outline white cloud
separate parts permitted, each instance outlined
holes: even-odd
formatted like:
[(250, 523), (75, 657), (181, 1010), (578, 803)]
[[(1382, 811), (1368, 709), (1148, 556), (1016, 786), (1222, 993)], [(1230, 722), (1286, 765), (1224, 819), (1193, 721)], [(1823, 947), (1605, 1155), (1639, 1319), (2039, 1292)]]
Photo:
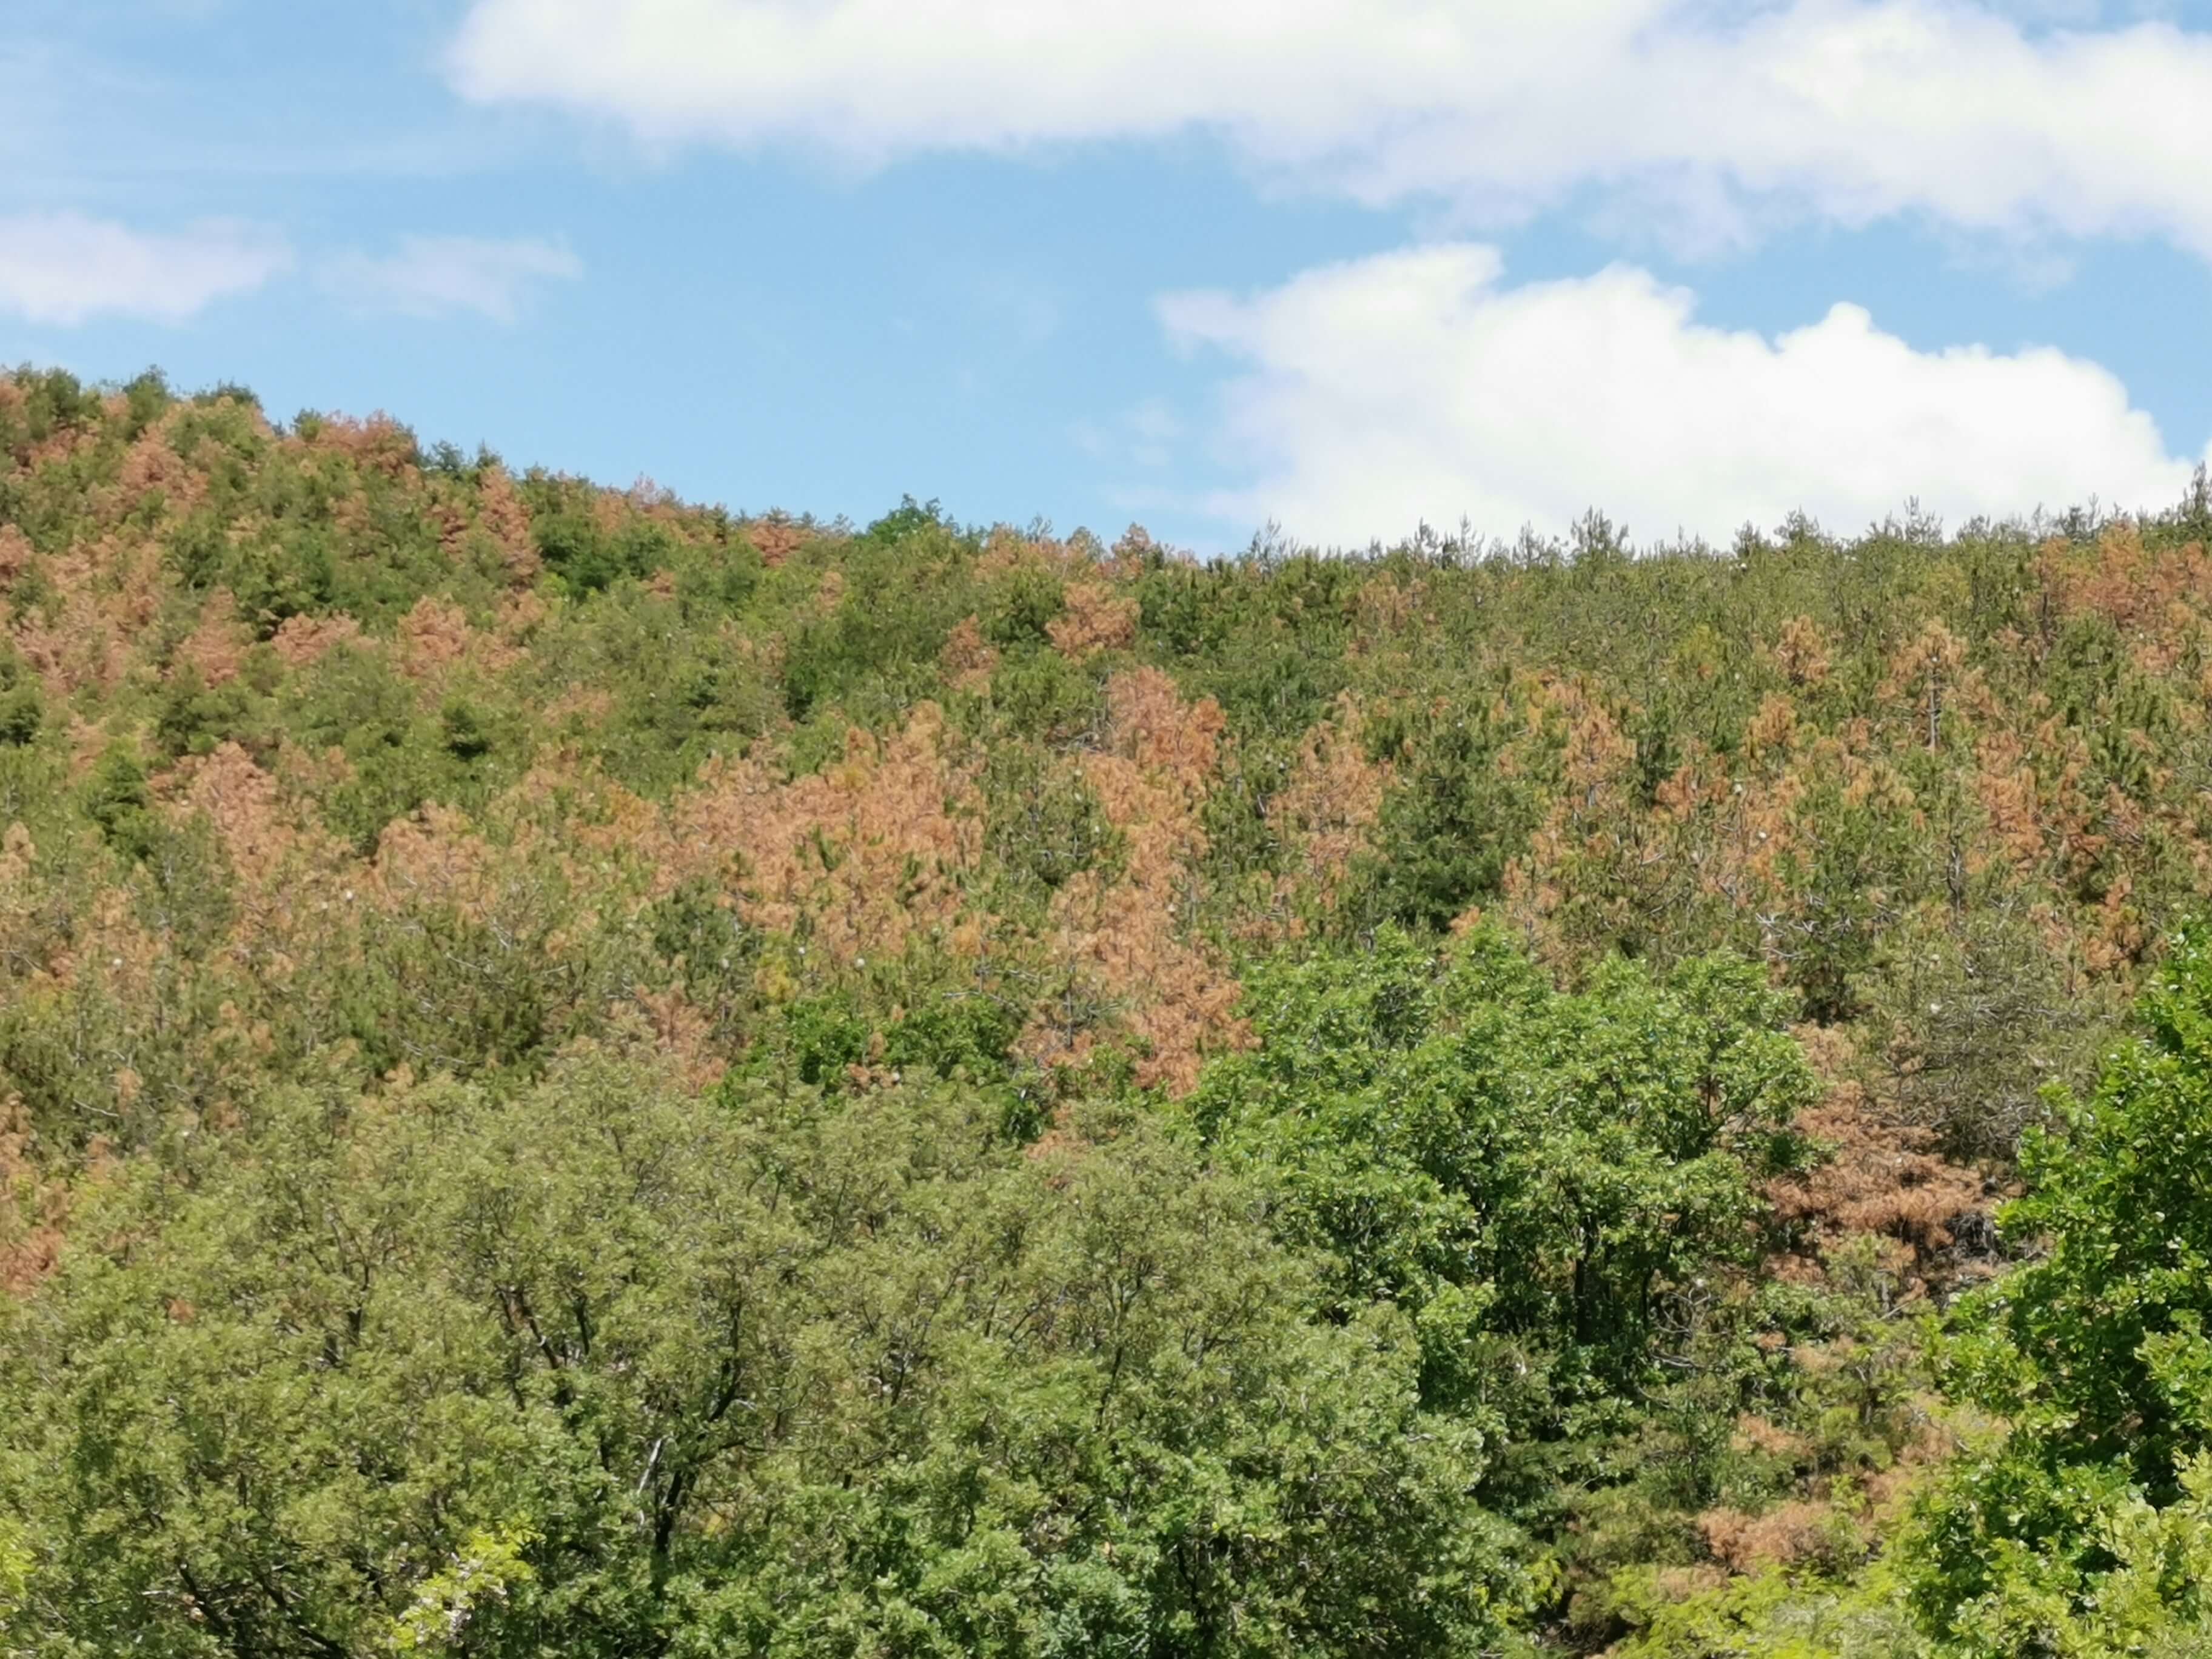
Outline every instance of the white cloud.
[(2181, 497), (2194, 461), (2168, 454), (2156, 427), (2103, 368), (2047, 349), (2001, 355), (1976, 346), (1924, 353), (1877, 329), (1863, 308), (1838, 304), (1820, 321), (1772, 339), (1697, 324), (1692, 295), (1621, 264), (1583, 278), (1507, 287), (1495, 249), (1460, 242), (1318, 269), (1256, 296), (1184, 294), (1161, 301), (1162, 321), (1180, 344), (1224, 351), (1243, 366), (1225, 390), (1224, 448), (1254, 481), (1212, 495), (1205, 510), (1243, 527), (1273, 518), (1302, 539), (1350, 545), (1468, 516), (1479, 533), (1511, 537), (1525, 524), (1554, 533), (1595, 506), (1649, 540), (1683, 532), (1721, 541), (1747, 520), (1770, 527), (1799, 509), (1836, 529), (1853, 531), (1917, 499), (1923, 508), (1953, 521), (1980, 513), (1997, 518), (2100, 499), (2119, 507), (2165, 506)]
[(583, 267), (575, 254), (558, 244), (536, 240), (501, 240), (420, 235), (401, 237), (397, 252), (383, 258), (355, 252), (328, 261), (319, 274), (325, 288), (357, 309), (424, 318), (472, 313), (499, 324), (518, 321), (534, 288), (545, 282), (580, 278)]
[(651, 143), (799, 143), (869, 163), (919, 151), (1153, 138), (1194, 128), (1218, 131), (1263, 172), (1370, 202), (1440, 198), (1469, 218), (1502, 222), (1595, 191), (1680, 237), (1711, 246), (1753, 236), (1771, 217), (1810, 214), (1851, 225), (1906, 211), (2003, 236), (2154, 234), (2212, 257), (2212, 36), (2156, 21), (2055, 31), (2023, 21), (2020, 6), (1963, 0), (476, 0), (449, 58), (456, 86), (476, 100), (544, 101), (620, 120)]
[(283, 239), (264, 229), (227, 222), (207, 222), (175, 233), (149, 233), (67, 211), (0, 216), (0, 309), (40, 325), (74, 325), (104, 315), (171, 323), (185, 321), (218, 299), (253, 291), (289, 265), (291, 256)]

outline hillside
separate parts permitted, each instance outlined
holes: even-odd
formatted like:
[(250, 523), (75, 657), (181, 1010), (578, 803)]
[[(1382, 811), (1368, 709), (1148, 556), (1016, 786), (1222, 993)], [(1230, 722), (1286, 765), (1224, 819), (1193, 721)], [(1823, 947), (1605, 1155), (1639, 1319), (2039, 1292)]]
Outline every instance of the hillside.
[(1746, 533), (1731, 550), (1629, 550), (1594, 515), (1569, 542), (1194, 561), (1147, 538), (963, 527), (911, 501), (866, 527), (698, 507), (423, 445), (391, 420), (269, 419), (246, 393), (101, 387), (26, 369), (0, 383), (0, 1650), (11, 1656), (622, 1655), (2087, 1654), (2201, 1650), (2194, 1561), (2212, 1571), (2212, 1367), (2196, 1334), (2212, 1204), (2198, 1189), (2212, 972), (2185, 930), (2212, 876), (2212, 511), (2202, 495), (2160, 519)]

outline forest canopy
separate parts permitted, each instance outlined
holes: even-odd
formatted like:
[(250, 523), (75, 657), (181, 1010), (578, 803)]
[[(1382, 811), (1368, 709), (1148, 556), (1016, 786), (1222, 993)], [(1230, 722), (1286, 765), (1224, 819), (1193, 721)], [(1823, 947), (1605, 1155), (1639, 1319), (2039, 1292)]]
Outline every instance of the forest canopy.
[(964, 526), (911, 498), (868, 526), (693, 506), (426, 444), (389, 418), (269, 417), (248, 392), (0, 374), (0, 1653), (15, 1659), (487, 1656), (1788, 1656), (1790, 1659), (2193, 1654), (2212, 1643), (2211, 962), (2197, 915), (2212, 863), (2212, 493), (2154, 516), (1746, 531), (1732, 545), (1638, 548), (1595, 514), (1570, 538), (1191, 558), (1148, 538)]

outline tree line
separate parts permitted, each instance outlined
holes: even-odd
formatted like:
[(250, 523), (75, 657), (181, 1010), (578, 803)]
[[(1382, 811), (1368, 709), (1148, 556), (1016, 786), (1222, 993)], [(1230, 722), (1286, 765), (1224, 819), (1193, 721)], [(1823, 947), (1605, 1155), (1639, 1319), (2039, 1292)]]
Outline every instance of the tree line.
[(1802, 520), (1710, 546), (1637, 548), (1595, 514), (1567, 538), (1191, 559), (1147, 538), (966, 526), (912, 499), (870, 526), (695, 507), (428, 445), (390, 419), (269, 418), (248, 393), (0, 375), (0, 1650), (14, 1656), (719, 1655), (2075, 1655), (2196, 1651), (2212, 1547), (2212, 1368), (2203, 1346), (2211, 972), (2191, 912), (2212, 870), (2212, 507), (1942, 528), (1915, 518), (1840, 540)]

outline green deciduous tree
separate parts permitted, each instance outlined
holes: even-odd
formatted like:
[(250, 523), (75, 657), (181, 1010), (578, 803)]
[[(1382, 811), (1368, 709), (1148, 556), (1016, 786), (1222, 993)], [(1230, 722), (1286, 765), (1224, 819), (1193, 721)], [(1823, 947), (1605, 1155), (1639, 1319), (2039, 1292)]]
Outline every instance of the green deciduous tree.
[(2212, 949), (2196, 929), (2183, 933), (2140, 1008), (2143, 1035), (2112, 1053), (2096, 1091), (2085, 1103), (2058, 1096), (2059, 1127), (2030, 1133), (2021, 1170), (2030, 1190), (2002, 1214), (2006, 1234), (2042, 1254), (1962, 1308), (1952, 1359), (1960, 1389), (2009, 1420), (2009, 1429), (1948, 1474), (1926, 1503), (1912, 1547), (1916, 1601), (1934, 1629), (1977, 1655), (2145, 1651), (2121, 1642), (2114, 1610), (2124, 1590), (2134, 1623), (2150, 1629), (2149, 1607), (2163, 1607), (2166, 1637), (2203, 1628), (2203, 1574), (2191, 1566), (2207, 1548), (2207, 1498), (2212, 1488), (2212, 1343), (2204, 1328), (2212, 1310)]
[[(1687, 963), (1662, 981), (1633, 963), (1605, 965), (1582, 994), (1562, 994), (1501, 936), (1480, 933), (1443, 951), (1389, 931), (1368, 951), (1336, 953), (1255, 974), (1247, 1002), (1262, 1041), (1254, 1052), (1217, 1063), (1186, 1107), (1197, 1127), (1237, 1163), (1265, 1171), (1277, 1194), (1276, 1224), (1290, 1239), (1330, 1253), (1330, 1286), (1345, 1314), (1377, 1304), (1405, 1309), (1422, 1337), (1424, 1399), (1438, 1407), (1472, 1414), (1523, 1449), (1600, 1423), (1661, 1381), (1664, 1358), (1709, 1276), (1747, 1261), (1754, 1250), (1755, 1180), (1802, 1155), (1787, 1126), (1813, 1086), (1796, 1046), (1780, 1028), (1784, 1004), (1748, 965), (1713, 959)], [(1501, 1474), (1529, 1467), (1516, 1453)]]
[(1316, 1324), (1317, 1280), (1259, 1226), (1249, 1186), (1206, 1171), (1139, 1119), (1098, 1122), (1054, 1155), (1026, 1156), (953, 1091), (881, 1093), (836, 1107), (745, 1085), (699, 1097), (614, 1059), (581, 1055), (504, 1098), (444, 1082), (349, 1102), (283, 1091), (258, 1102), (239, 1137), (172, 1173), (124, 1171), (90, 1202), (60, 1270), (27, 1301), (0, 1305), (0, 1510), (24, 1522), (0, 1536), (0, 1593), (13, 1653), (314, 1656), (444, 1650), (480, 1655), (1470, 1655), (1490, 1651), (1520, 1594), (1498, 1529), (1465, 1500), (1485, 1466), (1480, 1434), (1420, 1410), (1418, 1346), (1402, 1317), (1381, 1308)]

